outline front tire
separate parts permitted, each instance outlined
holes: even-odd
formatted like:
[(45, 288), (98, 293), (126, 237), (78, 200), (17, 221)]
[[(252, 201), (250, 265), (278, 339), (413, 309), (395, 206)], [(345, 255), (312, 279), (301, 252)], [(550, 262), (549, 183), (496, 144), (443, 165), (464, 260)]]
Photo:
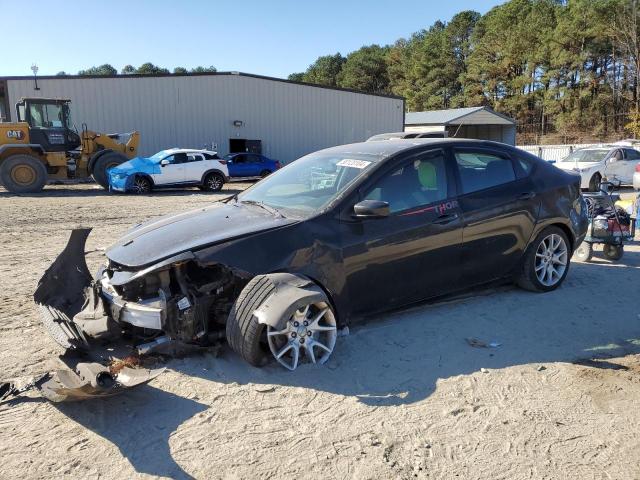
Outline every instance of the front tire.
[(266, 363), (269, 351), (278, 363), (289, 370), (295, 370), (303, 358), (310, 363), (322, 364), (327, 361), (334, 349), (337, 337), (336, 316), (330, 303), (324, 295), (308, 298), (300, 303), (295, 299), (286, 297), (290, 308), (295, 301), (296, 309), (289, 318), (278, 319), (277, 327), (260, 323), (254, 312), (270, 297), (279, 293), (269, 276), (260, 275), (253, 278), (242, 291), (232, 307), (226, 325), (226, 337), (231, 348), (243, 357), (246, 361), (255, 366), (261, 366)]
[(124, 162), (128, 161), (127, 157), (120, 153), (116, 152), (111, 152), (101, 155), (95, 162), (92, 169), (92, 175), (95, 181), (105, 189), (108, 190), (109, 186), (107, 171), (112, 168), (118, 166)]
[(8, 157), (0, 167), (0, 179), (3, 186), (9, 191), (13, 193), (33, 193), (41, 191), (44, 187), (47, 181), (48, 174), (45, 165), (39, 159), (33, 156), (25, 154), (19, 154)]
[(134, 180), (131, 188), (131, 192), (138, 195), (142, 195), (150, 193), (152, 189), (152, 185), (150, 180), (146, 177), (140, 176), (136, 176)]
[(552, 226), (544, 229), (529, 246), (523, 258), (521, 269), (515, 282), (523, 289), (536, 292), (546, 292), (554, 290), (560, 286), (566, 277), (569, 268), (571, 253), (567, 236), (560, 228)]

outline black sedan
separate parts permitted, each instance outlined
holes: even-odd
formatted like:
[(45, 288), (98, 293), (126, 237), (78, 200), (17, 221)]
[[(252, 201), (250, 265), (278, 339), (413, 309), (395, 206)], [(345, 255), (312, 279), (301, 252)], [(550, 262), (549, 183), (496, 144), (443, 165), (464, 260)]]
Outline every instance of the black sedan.
[(292, 371), (303, 361), (324, 364), (334, 349), (338, 330), (352, 319), (402, 307), (505, 278), (530, 291), (547, 292), (560, 286), (568, 272), (572, 253), (585, 236), (588, 221), (580, 192), (580, 176), (560, 170), (530, 154), (505, 145), (491, 142), (453, 139), (418, 139), (359, 143), (327, 149), (302, 157), (240, 194), (207, 207), (136, 226), (106, 251), (107, 263), (93, 279), (82, 259), (87, 230), (75, 230), (69, 245), (43, 277), (35, 294), (46, 325), (59, 343), (70, 349), (88, 348), (99, 339), (127, 338), (142, 353), (180, 346), (206, 345), (225, 338), (232, 349), (253, 365), (261, 365), (271, 357)]

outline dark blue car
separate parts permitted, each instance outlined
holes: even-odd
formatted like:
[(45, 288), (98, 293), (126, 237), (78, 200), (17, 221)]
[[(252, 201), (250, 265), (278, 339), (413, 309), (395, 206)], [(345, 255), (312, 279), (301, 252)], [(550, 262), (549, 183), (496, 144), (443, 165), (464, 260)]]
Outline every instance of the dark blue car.
[(250, 153), (230, 153), (223, 158), (227, 161), (227, 165), (230, 178), (247, 177), (264, 177), (268, 175), (281, 167), (279, 161), (270, 159), (260, 154)]

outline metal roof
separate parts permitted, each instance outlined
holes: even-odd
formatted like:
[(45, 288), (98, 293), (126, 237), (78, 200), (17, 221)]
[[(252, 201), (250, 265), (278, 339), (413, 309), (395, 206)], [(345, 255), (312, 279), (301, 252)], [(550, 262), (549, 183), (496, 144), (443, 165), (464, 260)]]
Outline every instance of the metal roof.
[[(365, 95), (390, 98), (399, 99), (404, 101), (404, 97), (392, 94), (378, 93), (371, 93), (348, 88), (336, 87), (273, 77), (234, 71), (222, 71), (220, 72), (174, 73), (148, 74), (127, 74), (105, 75), (45, 75), (37, 76), (38, 80), (94, 79), (120, 79), (143, 78), (153, 77), (157, 78), (162, 77), (185, 77), (208, 76), (232, 76), (246, 77), (292, 84), (331, 90), (340, 91)], [(0, 80), (33, 80), (35, 76), (0, 76)]]
[(488, 107), (470, 107), (463, 108), (417, 112), (407, 112), (405, 120), (405, 125), (505, 125), (515, 125), (515, 120), (494, 111)]

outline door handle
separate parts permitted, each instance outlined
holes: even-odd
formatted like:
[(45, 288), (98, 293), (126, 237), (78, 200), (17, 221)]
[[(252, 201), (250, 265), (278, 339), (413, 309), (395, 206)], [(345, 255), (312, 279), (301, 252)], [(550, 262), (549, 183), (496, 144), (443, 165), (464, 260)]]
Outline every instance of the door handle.
[(447, 224), (457, 219), (458, 218), (458, 214), (443, 214), (435, 219), (432, 223), (442, 225)]
[(526, 200), (534, 198), (536, 195), (536, 193), (534, 192), (523, 192), (519, 197), (520, 200)]

